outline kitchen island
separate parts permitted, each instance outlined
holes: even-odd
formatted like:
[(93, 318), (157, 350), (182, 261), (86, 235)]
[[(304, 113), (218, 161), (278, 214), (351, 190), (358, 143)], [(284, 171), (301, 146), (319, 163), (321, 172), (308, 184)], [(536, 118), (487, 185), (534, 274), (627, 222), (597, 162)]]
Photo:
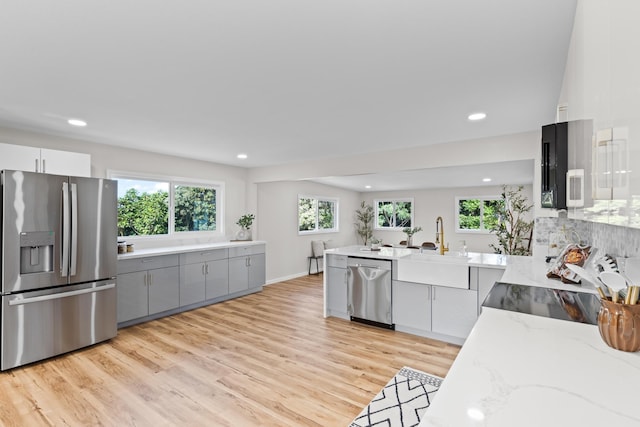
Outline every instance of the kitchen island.
[(348, 307), (348, 292), (349, 270), (347, 264), (349, 258), (390, 261), (392, 266), (392, 295), (391, 300), (392, 318), (396, 330), (462, 345), (478, 317), (480, 304), (495, 281), (501, 278), (508, 259), (505, 255), (477, 253), (469, 253), (463, 256), (453, 253), (443, 256), (431, 251), (421, 252), (415, 249), (385, 247), (375, 250), (361, 246), (350, 246), (326, 250), (324, 254), (326, 270), (324, 277), (324, 315), (350, 319)]
[[(419, 426), (463, 427), (468, 426), (509, 427), (516, 426), (640, 426), (640, 413), (637, 409), (638, 397), (636, 392), (640, 379), (640, 353), (626, 353), (608, 347), (600, 337), (597, 326), (485, 307), (445, 379), (442, 386)], [(511, 257), (502, 282), (575, 290), (596, 293), (591, 287), (566, 284), (546, 278), (545, 260), (529, 257)]]

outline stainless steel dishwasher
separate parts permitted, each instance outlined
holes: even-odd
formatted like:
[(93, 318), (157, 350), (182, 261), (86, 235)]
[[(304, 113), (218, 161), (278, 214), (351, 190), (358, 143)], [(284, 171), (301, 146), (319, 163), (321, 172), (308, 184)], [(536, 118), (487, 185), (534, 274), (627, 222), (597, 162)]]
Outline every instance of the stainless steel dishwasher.
[(390, 260), (383, 260), (366, 258), (348, 257), (347, 263), (348, 285), (348, 311), (351, 320), (389, 329), (395, 329), (392, 319), (392, 298), (391, 286), (392, 282), (391, 269), (392, 264)]

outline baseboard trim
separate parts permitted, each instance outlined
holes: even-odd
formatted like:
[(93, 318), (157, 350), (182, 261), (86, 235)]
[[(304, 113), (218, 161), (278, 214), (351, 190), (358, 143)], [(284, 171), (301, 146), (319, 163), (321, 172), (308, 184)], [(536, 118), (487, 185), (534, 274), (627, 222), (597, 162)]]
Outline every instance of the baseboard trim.
[(272, 279), (268, 280), (267, 281), (265, 285), (268, 285), (276, 283), (293, 279), (305, 276), (308, 276), (308, 272), (304, 270), (304, 272), (297, 273), (290, 275)]

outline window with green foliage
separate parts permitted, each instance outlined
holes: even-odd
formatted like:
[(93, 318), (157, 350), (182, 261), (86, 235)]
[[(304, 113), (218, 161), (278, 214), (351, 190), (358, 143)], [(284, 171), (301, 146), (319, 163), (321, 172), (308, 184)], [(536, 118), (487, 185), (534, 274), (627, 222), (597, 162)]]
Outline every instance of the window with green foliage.
[(389, 200), (374, 200), (375, 212), (375, 229), (399, 229), (407, 227), (412, 227), (413, 219), (413, 199), (393, 199)]
[(492, 226), (496, 224), (499, 220), (497, 213), (498, 208), (502, 205), (503, 201), (497, 196), (489, 196), (491, 197), (467, 198), (457, 198), (456, 228), (458, 232), (475, 232), (488, 233)]
[(188, 232), (220, 232), (218, 224), (220, 225), (218, 196), (221, 188), (220, 184), (177, 182), (166, 180), (127, 177), (114, 175), (112, 179), (118, 180), (118, 235), (127, 237), (169, 235)]
[(311, 196), (298, 196), (298, 231), (300, 234), (329, 232), (338, 232), (338, 200), (336, 199)]

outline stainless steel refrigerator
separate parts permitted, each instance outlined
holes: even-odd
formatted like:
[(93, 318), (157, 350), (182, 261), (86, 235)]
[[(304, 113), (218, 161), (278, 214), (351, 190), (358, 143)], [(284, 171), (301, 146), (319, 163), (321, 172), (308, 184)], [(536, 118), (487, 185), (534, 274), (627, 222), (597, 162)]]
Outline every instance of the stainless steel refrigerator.
[(1, 234), (1, 352), (0, 369), (5, 370), (84, 347), (113, 337), (117, 334), (116, 305), (117, 242), (117, 182), (105, 179), (73, 177), (19, 171), (3, 170), (0, 175), (2, 197), (1, 204), (2, 225)]

